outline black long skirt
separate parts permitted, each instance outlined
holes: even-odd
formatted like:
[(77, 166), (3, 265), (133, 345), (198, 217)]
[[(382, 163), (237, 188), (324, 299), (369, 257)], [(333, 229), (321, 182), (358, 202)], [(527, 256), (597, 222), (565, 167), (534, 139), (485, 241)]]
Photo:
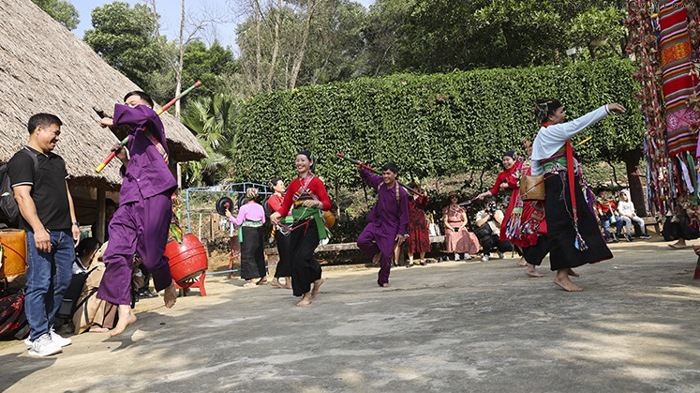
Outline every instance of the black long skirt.
[(578, 175), (575, 178), (575, 194), (577, 203), (578, 221), (579, 232), (589, 249), (583, 251), (578, 250), (575, 246), (576, 233), (573, 220), (570, 194), (566, 179), (566, 172), (562, 171), (556, 175), (545, 175), (545, 212), (548, 231), (551, 270), (554, 271), (565, 268), (571, 268), (612, 258), (613, 256), (606, 243), (601, 233), (596, 219), (587, 204), (580, 186)]
[(274, 276), (277, 278), (286, 277), (291, 277), (292, 273), (291, 265), (289, 255), (289, 244), (291, 240), (291, 233), (287, 236), (283, 235), (280, 230), (275, 230), (275, 241), (277, 245), (279, 260), (276, 267)]
[(314, 251), (319, 243), (319, 237), (316, 225), (313, 220), (308, 220), (307, 224), (295, 229), (290, 235), (289, 252), (289, 258), (291, 265), (291, 272), (293, 292), (293, 296), (301, 296), (310, 291), (312, 283), (321, 278), (322, 272), (321, 266), (314, 258)]
[(537, 243), (533, 245), (526, 247), (522, 247), (523, 255), (525, 258), (526, 262), (532, 265), (540, 266), (543, 260), (549, 252), (549, 240), (547, 235), (540, 235), (537, 239)]
[(254, 227), (244, 226), (239, 229), (243, 231), (243, 241), (241, 244), (241, 279), (249, 280), (266, 276), (266, 272), (264, 256), (263, 241), (263, 227)]

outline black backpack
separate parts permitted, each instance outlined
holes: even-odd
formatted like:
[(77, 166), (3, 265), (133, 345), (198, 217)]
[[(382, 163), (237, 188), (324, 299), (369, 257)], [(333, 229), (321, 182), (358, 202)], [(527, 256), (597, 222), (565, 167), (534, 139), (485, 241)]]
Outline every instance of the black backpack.
[(262, 201), (262, 205), (264, 210), (266, 220), (269, 220), (271, 215), (274, 211), (272, 209), (269, 205), (269, 202), (270, 196), (268, 196)]
[[(6, 163), (0, 166), (0, 208), (7, 219), (10, 225), (15, 227), (18, 225), (20, 213), (18, 205), (14, 197), (14, 193), (11, 186), (11, 180), (8, 171), (8, 164)], [(34, 164), (34, 172), (37, 173), (39, 166), (38, 157), (26, 147), (20, 150), (32, 157)]]

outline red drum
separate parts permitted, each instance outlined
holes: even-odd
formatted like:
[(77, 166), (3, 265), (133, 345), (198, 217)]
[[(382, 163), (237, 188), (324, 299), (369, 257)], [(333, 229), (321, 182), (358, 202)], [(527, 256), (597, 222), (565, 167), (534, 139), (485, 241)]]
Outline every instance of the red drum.
[(167, 243), (165, 250), (164, 255), (169, 258), (169, 264), (172, 277), (180, 285), (186, 281), (197, 277), (207, 270), (208, 266), (208, 259), (206, 250), (198, 238), (192, 234), (187, 234), (183, 236), (182, 244), (174, 240)]
[(0, 243), (2, 246), (2, 266), (0, 269), (0, 278), (9, 278), (20, 275), (25, 273), (27, 268), (26, 262), (27, 252), (26, 235), (25, 231), (17, 229), (4, 229), (0, 231)]

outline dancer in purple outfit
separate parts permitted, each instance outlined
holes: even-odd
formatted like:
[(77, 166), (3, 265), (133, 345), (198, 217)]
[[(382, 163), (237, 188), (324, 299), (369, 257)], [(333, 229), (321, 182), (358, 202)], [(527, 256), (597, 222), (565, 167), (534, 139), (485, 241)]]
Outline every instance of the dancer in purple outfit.
[(137, 319), (130, 309), (131, 297), (130, 288), (134, 254), (140, 255), (145, 266), (152, 275), (156, 291), (165, 290), (164, 297), (165, 306), (170, 309), (175, 303), (177, 296), (167, 259), (164, 255), (172, 214), (171, 196), (177, 185), (176, 181), (167, 164), (167, 143), (163, 125), (158, 115), (153, 109), (153, 102), (147, 94), (136, 90), (125, 95), (125, 105), (115, 104), (114, 119), (105, 117), (100, 121), (103, 127), (128, 125), (129, 133), (127, 146), (129, 153), (128, 159), (124, 147), (116, 148), (117, 157), (124, 163), (121, 169), (123, 182), (120, 192), (119, 206), (109, 224), (110, 241), (102, 258), (107, 268), (96, 297), (119, 306), (118, 310), (119, 320), (117, 326), (109, 332), (110, 336), (119, 335)]
[(395, 245), (401, 245), (408, 236), (408, 197), (407, 193), (396, 180), (399, 173), (397, 166), (392, 163), (388, 163), (382, 167), (382, 176), (378, 176), (363, 166), (359, 167), (361, 177), (366, 183), (377, 191), (378, 195), (377, 202), (367, 216), (367, 225), (357, 240), (358, 247), (371, 257), (380, 254), (380, 269), (377, 284), (382, 287), (389, 287), (389, 277)]

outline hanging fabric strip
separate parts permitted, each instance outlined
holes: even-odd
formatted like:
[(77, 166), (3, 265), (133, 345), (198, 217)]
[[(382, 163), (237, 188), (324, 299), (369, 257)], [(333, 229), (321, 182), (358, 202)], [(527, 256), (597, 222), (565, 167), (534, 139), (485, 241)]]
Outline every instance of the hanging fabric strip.
[(163, 158), (167, 165), (168, 162), (169, 164), (169, 157), (168, 153), (164, 147), (153, 134), (148, 128), (145, 127), (141, 129), (144, 133), (144, 134), (154, 146), (157, 150), (158, 152)]
[(570, 140), (566, 140), (566, 146), (567, 168), (568, 186), (570, 194), (574, 227), (576, 234), (574, 245), (579, 251), (586, 251), (588, 247), (578, 230), (578, 220), (577, 203), (575, 189), (575, 164), (573, 154), (573, 149)]
[(689, 194), (694, 193), (694, 188), (692, 183), (693, 183), (689, 175), (689, 172), (686, 163), (682, 158), (681, 155), (676, 156), (682, 173), (682, 180), (683, 180), (685, 184)]
[(696, 205), (698, 204), (698, 191), (699, 193), (696, 172), (696, 168), (694, 162), (695, 161), (693, 156), (690, 152), (686, 152), (685, 156), (688, 166), (689, 176), (693, 185), (694, 190), (693, 195), (693, 204)]

